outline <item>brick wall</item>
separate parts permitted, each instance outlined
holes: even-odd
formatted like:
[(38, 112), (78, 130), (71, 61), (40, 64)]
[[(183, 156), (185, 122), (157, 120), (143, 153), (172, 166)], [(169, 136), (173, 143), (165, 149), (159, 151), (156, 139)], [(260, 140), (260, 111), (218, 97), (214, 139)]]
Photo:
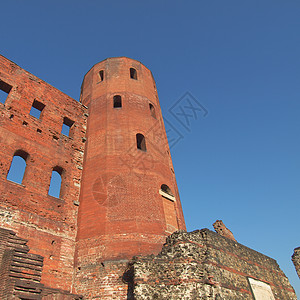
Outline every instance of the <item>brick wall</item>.
[[(0, 88), (9, 93), (4, 104), (0, 103), (0, 226), (14, 231), (21, 237), (27, 240), (32, 253), (44, 256), (44, 271), (42, 275), (42, 282), (52, 287), (70, 290), (72, 285), (73, 269), (73, 257), (75, 248), (76, 224), (83, 158), (84, 141), (86, 126), (86, 108), (82, 105), (45, 82), (32, 75), (4, 57), (0, 55)], [(26, 167), (23, 181), (19, 184), (6, 180), (14, 154), (18, 151), (27, 152)], [(55, 166), (62, 168), (62, 184), (60, 197), (56, 198), (48, 195), (49, 188), (52, 171)], [(34, 101), (41, 102), (44, 106), (39, 119), (29, 114)], [(65, 116), (74, 121), (69, 137), (62, 134), (61, 131)]]
[[(165, 130), (154, 80), (150, 71), (139, 62), (124, 57), (108, 59), (95, 65), (85, 76), (82, 87), (80, 103), (24, 70), (0, 55), (0, 89), (7, 94), (7, 99), (0, 106), (0, 228), (0, 274), (0, 297), (4, 299), (24, 298), (29, 299), (79, 299), (83, 296), (87, 299), (175, 299), (187, 297), (191, 299), (253, 299), (248, 278), (256, 279), (270, 287), (276, 299), (297, 299), (287, 279), (274, 260), (236, 242), (231, 232), (220, 222), (215, 224), (216, 230), (223, 236), (205, 229), (189, 233), (182, 231), (173, 233), (162, 248), (167, 236), (178, 229), (185, 229), (185, 224)], [(14, 155), (20, 155), (27, 161), (23, 180), (17, 184), (6, 178)], [(60, 196), (56, 198), (47, 194), (53, 169), (61, 174), (62, 182)], [(146, 148), (137, 149), (136, 133), (144, 135), (146, 142)], [(71, 126), (69, 137), (62, 133), (62, 124)], [(114, 107), (115, 95), (121, 96), (122, 107)], [(31, 115), (32, 106), (41, 111), (40, 118)], [(295, 250), (293, 260), (298, 271), (298, 251)], [(132, 259), (132, 255), (145, 255)]]
[[(167, 235), (179, 229), (185, 229), (185, 225), (178, 191), (155, 84), (151, 72), (139, 62), (125, 57), (108, 59), (93, 66), (84, 79), (82, 86), (81, 102), (88, 107), (89, 118), (88, 119), (87, 134), (78, 220), (78, 230), (75, 259), (76, 274), (75, 289), (77, 293), (90, 293), (91, 283), (83, 278), (93, 278), (98, 271), (99, 278), (95, 279), (93, 295), (99, 293), (104, 297), (102, 284), (96, 283), (107, 278), (102, 265), (109, 261), (115, 261), (117, 266), (123, 259), (130, 259), (133, 255), (142, 254), (159, 253)], [(137, 133), (145, 136), (146, 149), (138, 149), (136, 137)], [(168, 199), (166, 194), (160, 193), (162, 185), (168, 186), (173, 196), (172, 200)], [(122, 106), (114, 107), (114, 96), (121, 97)], [(130, 68), (136, 69), (137, 78), (130, 78)]]
[(39, 255), (29, 253), (29, 248), (27, 245), (27, 240), (20, 238), (12, 231), (0, 228), (0, 298), (4, 300), (15, 299), (58, 299), (62, 300), (81, 299), (81, 296), (68, 293), (67, 291), (46, 287), (40, 282), (43, 269), (43, 257)]

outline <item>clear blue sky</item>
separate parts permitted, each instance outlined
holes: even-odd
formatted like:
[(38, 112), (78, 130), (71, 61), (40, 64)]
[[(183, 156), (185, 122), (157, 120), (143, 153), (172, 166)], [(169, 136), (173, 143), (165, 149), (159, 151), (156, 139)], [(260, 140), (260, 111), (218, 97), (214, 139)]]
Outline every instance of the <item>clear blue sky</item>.
[[(300, 296), (300, 283), (290, 259), (294, 248), (300, 246), (299, 222), (300, 204), (300, 83), (300, 2), (296, 0), (276, 0), (146, 1), (11, 1), (2, 1), (0, 22), (1, 28), (1, 54), (5, 56), (72, 97), (78, 100), (83, 77), (92, 65), (108, 57), (125, 56), (139, 60), (152, 70), (157, 83), (161, 106), (165, 117), (184, 137), (171, 150), (188, 231), (207, 227), (212, 229), (212, 223), (217, 219), (222, 219), (241, 243), (276, 259)], [(170, 108), (187, 91), (209, 112), (206, 116), (199, 115), (197, 120), (192, 120), (188, 131), (171, 116)]]

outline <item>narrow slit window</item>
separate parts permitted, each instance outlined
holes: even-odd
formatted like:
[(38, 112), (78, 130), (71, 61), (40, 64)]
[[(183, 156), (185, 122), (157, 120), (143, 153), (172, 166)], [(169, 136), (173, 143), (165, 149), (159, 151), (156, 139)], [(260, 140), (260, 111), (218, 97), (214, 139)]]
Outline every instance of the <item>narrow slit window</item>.
[(149, 106), (150, 112), (152, 117), (156, 119), (156, 115), (154, 106), (150, 103), (149, 102)]
[(99, 73), (99, 78), (100, 82), (104, 80), (104, 70), (100, 70)]
[(115, 95), (113, 98), (113, 107), (116, 108), (121, 108), (122, 106), (122, 99), (120, 95)]
[(143, 135), (139, 133), (137, 135), (136, 133), (137, 149), (143, 150), (141, 151), (146, 151), (146, 144), (144, 135)]
[(26, 167), (26, 161), (28, 157), (28, 153), (22, 150), (19, 150), (15, 152), (9, 171), (7, 177), (7, 179), (16, 183), (21, 184), (22, 184), (23, 179)]
[(69, 137), (71, 132), (71, 129), (74, 123), (75, 122), (66, 117), (64, 117), (62, 128), (61, 134), (62, 133), (64, 135)]
[(13, 87), (3, 81), (1, 79), (0, 81), (0, 102), (4, 104), (12, 88)]
[(63, 170), (61, 167), (57, 166), (53, 168), (51, 178), (48, 194), (49, 195), (56, 198), (60, 198), (61, 191), (61, 187)]
[(132, 68), (130, 68), (130, 78), (133, 79), (137, 80), (137, 73), (136, 69)]
[(42, 112), (45, 106), (44, 104), (36, 100), (34, 100), (34, 101), (31, 108), (30, 113), (30, 115), (38, 119), (40, 119), (41, 115)]

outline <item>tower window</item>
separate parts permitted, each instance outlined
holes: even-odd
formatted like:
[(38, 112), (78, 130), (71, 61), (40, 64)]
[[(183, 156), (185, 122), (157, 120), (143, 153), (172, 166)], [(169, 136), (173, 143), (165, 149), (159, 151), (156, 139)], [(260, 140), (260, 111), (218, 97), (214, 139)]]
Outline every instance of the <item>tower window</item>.
[(7, 177), (7, 179), (16, 183), (21, 184), (22, 184), (23, 179), (26, 167), (26, 161), (29, 155), (25, 151), (21, 150), (19, 150), (15, 152), (9, 171)]
[(146, 144), (144, 135), (143, 135), (139, 133), (137, 135), (136, 133), (137, 149), (143, 150), (141, 151), (146, 151)]
[(154, 106), (150, 103), (149, 102), (149, 106), (150, 112), (152, 117), (156, 119), (156, 115)]
[(30, 111), (30, 115), (38, 119), (39, 119), (43, 110), (45, 106), (44, 104), (36, 100), (34, 100)]
[(4, 104), (6, 100), (8, 95), (12, 88), (13, 87), (1, 80), (0, 81), (0, 102)]
[(61, 133), (65, 135), (66, 136), (70, 136), (70, 130), (74, 123), (75, 122), (66, 117), (64, 117), (62, 128), (62, 129)]
[(58, 198), (60, 197), (61, 190), (62, 176), (63, 172), (63, 168), (57, 166), (53, 168), (50, 184), (48, 195)]
[(100, 70), (99, 72), (99, 76), (100, 82), (104, 80), (104, 70)]
[(122, 106), (122, 100), (120, 95), (115, 95), (113, 98), (113, 107), (116, 108), (121, 108)]
[(161, 187), (161, 188), (159, 192), (162, 196), (170, 200), (175, 201), (175, 198), (171, 190), (166, 184), (162, 184)]
[(136, 69), (132, 68), (130, 68), (130, 78), (133, 79), (137, 80), (137, 73)]

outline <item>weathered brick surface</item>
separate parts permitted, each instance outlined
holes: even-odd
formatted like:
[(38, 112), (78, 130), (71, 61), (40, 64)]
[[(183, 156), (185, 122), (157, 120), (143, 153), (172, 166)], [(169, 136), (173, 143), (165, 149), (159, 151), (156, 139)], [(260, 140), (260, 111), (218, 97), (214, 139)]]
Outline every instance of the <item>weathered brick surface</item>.
[(276, 261), (264, 255), (246, 247), (230, 239), (221, 236), (206, 229), (187, 233), (182, 231), (174, 233), (169, 237), (161, 252), (156, 256), (152, 255), (144, 257), (138, 257), (131, 262), (134, 276), (134, 299), (253, 299), (247, 277), (251, 277), (269, 284), (276, 299), (296, 299), (296, 295), (288, 280), (280, 269)]
[(292, 260), (294, 264), (295, 268), (299, 278), (300, 278), (300, 247), (294, 249), (294, 252), (292, 256)]
[[(236, 242), (231, 232), (222, 223), (215, 224), (217, 230), (223, 237), (206, 229), (189, 233), (180, 230), (167, 238), (167, 243), (162, 247), (167, 236), (178, 229), (186, 229), (154, 80), (150, 71), (139, 62), (124, 57), (108, 59), (93, 66), (83, 80), (80, 103), (24, 70), (0, 55), (0, 88), (9, 94), (5, 103), (0, 105), (0, 217), (0, 234), (0, 299), (82, 299), (111, 299), (252, 299), (247, 276), (269, 283), (276, 299), (296, 299), (293, 289), (275, 261)], [(6, 179), (13, 156), (19, 150), (28, 153), (26, 170), (22, 183), (18, 184)], [(48, 196), (51, 175), (54, 166), (62, 169), (62, 185), (60, 198)], [(45, 106), (38, 120), (29, 114), (34, 99)], [(60, 132), (65, 117), (74, 122), (68, 138)], [(146, 151), (137, 148), (136, 133), (144, 135), (146, 142)], [(120, 94), (123, 107), (113, 108), (113, 97)], [(130, 68), (137, 70), (137, 78), (130, 78)], [(299, 262), (295, 251), (294, 259), (296, 270)], [(141, 256), (130, 261), (133, 255), (148, 255), (152, 256)]]
[[(77, 268), (85, 269), (85, 274), (94, 273), (95, 269), (101, 269), (101, 263), (110, 260), (130, 259), (133, 255), (142, 254), (158, 253), (167, 235), (179, 229), (184, 229), (185, 225), (167, 140), (154, 80), (150, 71), (139, 62), (124, 57), (108, 59), (95, 65), (85, 76), (82, 86), (81, 102), (88, 107), (89, 119), (88, 117), (87, 135), (78, 220), (78, 229), (75, 262)], [(176, 200), (172, 201), (163, 197), (159, 192), (163, 184), (167, 185), (175, 196)], [(136, 133), (144, 134), (146, 142), (146, 151), (137, 150)], [(75, 284), (77, 293), (83, 293), (89, 288), (84, 286), (80, 273), (76, 277), (81, 283)], [(114, 108), (113, 99), (115, 95), (121, 96), (122, 102), (122, 108)], [(137, 80), (130, 78), (130, 68), (135, 68), (137, 72)], [(151, 113), (150, 104), (155, 108), (155, 118)], [(105, 78), (100, 80), (99, 73), (102, 69)]]
[[(70, 289), (73, 275), (73, 254), (75, 250), (76, 222), (78, 207), (73, 202), (79, 200), (80, 184), (84, 145), (82, 139), (85, 135), (86, 109), (79, 103), (0, 55), (0, 80), (8, 84), (12, 87), (4, 105), (0, 102), (0, 226), (5, 228), (14, 230), (19, 236), (27, 240), (32, 253), (36, 253), (44, 257), (44, 271), (42, 275), (42, 282), (55, 288)], [(27, 165), (22, 184), (18, 184), (11, 182), (6, 179), (14, 153), (18, 150), (22, 150), (28, 153)], [(58, 166), (63, 168), (61, 197), (58, 199), (47, 195), (53, 167)], [(37, 119), (29, 114), (34, 100), (37, 100), (45, 105), (40, 118)], [(69, 137), (62, 135), (61, 130), (64, 116), (75, 121)]]
[(40, 282), (43, 269), (43, 257), (39, 255), (29, 253), (29, 248), (27, 245), (27, 240), (18, 237), (13, 231), (0, 228), (0, 298), (4, 300), (5, 299), (57, 299), (65, 300), (70, 299), (81, 299), (82, 297), (77, 295), (71, 294), (66, 291), (46, 287)]
[[(0, 55), (0, 88), (9, 94), (4, 104), (0, 104), (1, 117), (0, 122), (0, 193), (0, 226), (13, 230), (20, 236), (28, 241), (31, 251), (44, 257), (44, 265), (41, 281), (49, 287), (69, 290), (73, 287), (77, 290), (86, 292), (80, 273), (76, 275), (73, 284), (73, 270), (85, 269), (85, 277), (94, 273), (94, 266), (100, 267), (104, 261), (126, 259), (136, 254), (158, 253), (165, 238), (169, 233), (185, 227), (181, 206), (155, 84), (151, 72), (139, 62), (125, 58), (108, 59), (94, 66), (86, 75), (82, 87), (81, 104), (21, 68)], [(14, 183), (6, 179), (14, 154), (20, 150), (28, 153), (26, 169), (22, 184)], [(57, 166), (63, 169), (60, 199), (48, 195), (52, 169)], [(165, 198), (158, 193), (162, 183), (168, 185), (175, 196), (175, 202)], [(34, 100), (42, 103), (44, 108), (39, 119), (29, 115)], [(69, 138), (60, 133), (64, 117), (74, 121)], [(136, 148), (136, 133), (141, 133), (145, 136), (147, 151), (142, 151)], [(113, 97), (117, 94), (122, 96), (122, 108), (113, 108)], [(130, 78), (129, 70), (133, 67), (137, 72), (137, 79)], [(99, 81), (99, 69), (104, 70), (104, 79)], [(150, 103), (154, 107), (155, 115), (150, 109)], [(77, 234), (77, 242), (75, 254), (75, 239)]]
[(124, 275), (127, 269), (128, 261), (124, 260), (122, 261), (106, 261), (102, 263), (98, 264), (91, 264), (80, 267), (75, 270), (77, 278), (76, 290), (83, 290), (86, 299), (127, 299), (128, 291), (128, 283)]
[(223, 236), (231, 239), (235, 241), (236, 241), (232, 233), (224, 224), (222, 220), (216, 220), (216, 221), (213, 225), (214, 228), (217, 233)]

